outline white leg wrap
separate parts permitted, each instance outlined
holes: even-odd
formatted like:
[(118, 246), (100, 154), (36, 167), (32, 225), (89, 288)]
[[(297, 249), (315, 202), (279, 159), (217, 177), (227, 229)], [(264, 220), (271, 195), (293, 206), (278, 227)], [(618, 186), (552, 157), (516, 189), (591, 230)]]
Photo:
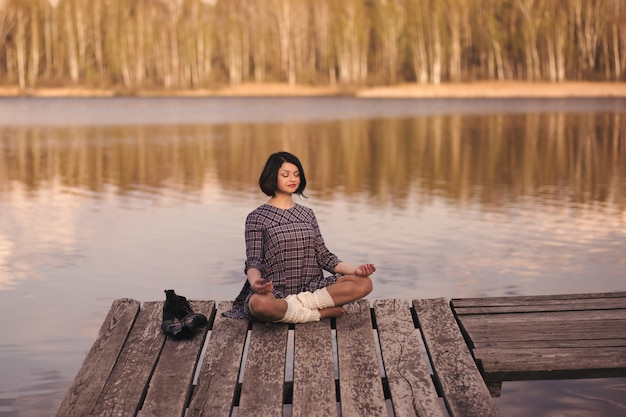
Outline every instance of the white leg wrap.
[(326, 287), (324, 287), (315, 291), (313, 294), (319, 309), (323, 309), (332, 307), (336, 307), (334, 301), (328, 291)]
[(332, 298), (328, 292), (327, 288), (322, 288), (317, 290), (313, 293), (307, 291), (298, 293), (297, 298), (304, 307), (314, 310), (319, 310), (327, 308), (334, 307), (335, 304)]
[(320, 321), (320, 315), (319, 311), (310, 309), (305, 307), (298, 301), (297, 297), (293, 296), (289, 296), (285, 299), (287, 302), (287, 310), (283, 318), (277, 321), (281, 323), (304, 323), (316, 321)]

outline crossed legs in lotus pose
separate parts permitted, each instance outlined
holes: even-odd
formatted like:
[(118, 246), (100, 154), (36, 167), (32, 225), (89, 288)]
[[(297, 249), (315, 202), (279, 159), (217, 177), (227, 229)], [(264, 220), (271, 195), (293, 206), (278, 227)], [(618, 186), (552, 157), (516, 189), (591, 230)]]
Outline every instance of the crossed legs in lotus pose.
[[(314, 321), (328, 317), (340, 317), (344, 312), (343, 305), (367, 296), (374, 289), (370, 276), (346, 275), (339, 278), (335, 283), (313, 293), (302, 293), (296, 296), (291, 296), (286, 299), (277, 299), (271, 292), (265, 293), (256, 293), (251, 296), (249, 302), (250, 313), (258, 320), (264, 322), (275, 322), (279, 321), (292, 323)], [(316, 304), (299, 307), (297, 299), (292, 297), (296, 297), (301, 300), (308, 299), (323, 300)]]

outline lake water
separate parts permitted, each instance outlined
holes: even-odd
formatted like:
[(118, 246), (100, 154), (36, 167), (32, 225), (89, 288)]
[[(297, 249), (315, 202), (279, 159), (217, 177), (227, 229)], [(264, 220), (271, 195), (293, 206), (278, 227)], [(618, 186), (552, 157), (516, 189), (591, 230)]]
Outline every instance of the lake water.
[[(308, 180), (307, 197), (299, 202), (315, 209), (327, 246), (342, 259), (353, 264), (372, 262), (377, 265), (374, 290), (368, 299), (495, 296), (624, 291), (626, 283), (626, 99), (508, 100), (401, 100), (337, 98), (41, 99), (0, 99), (0, 313), (3, 319), (0, 340), (0, 416), (52, 416), (90, 347), (113, 300), (126, 297), (142, 301), (161, 300), (166, 287), (193, 299), (229, 300), (235, 297), (244, 281), (244, 216), (267, 199), (255, 185), (267, 155), (278, 150), (290, 150), (302, 159)], [(497, 402), (503, 416), (623, 416), (626, 412), (626, 378), (505, 383)]]

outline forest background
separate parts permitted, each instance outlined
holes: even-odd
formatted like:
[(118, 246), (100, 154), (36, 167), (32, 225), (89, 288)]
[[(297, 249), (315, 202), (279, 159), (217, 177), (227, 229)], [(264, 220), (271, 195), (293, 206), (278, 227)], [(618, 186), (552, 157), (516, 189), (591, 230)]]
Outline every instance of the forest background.
[(241, 86), (276, 85), (308, 87), (345, 94), (364, 88), (401, 85), (436, 86), (445, 84), (487, 82), (527, 82), (565, 85), (569, 82), (609, 83), (624, 90), (626, 79), (626, 1), (622, 0), (0, 0), (0, 89), (11, 94), (29, 94), (45, 88), (68, 88), (123, 95), (193, 91), (208, 92)]

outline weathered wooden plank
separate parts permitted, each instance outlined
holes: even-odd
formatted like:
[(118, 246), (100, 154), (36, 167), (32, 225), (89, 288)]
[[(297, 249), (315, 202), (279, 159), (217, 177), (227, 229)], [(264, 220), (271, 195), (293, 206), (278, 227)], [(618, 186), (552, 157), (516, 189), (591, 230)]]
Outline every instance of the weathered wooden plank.
[(561, 306), (577, 306), (584, 309), (591, 308), (626, 308), (626, 292), (609, 292), (607, 293), (575, 294), (547, 295), (523, 296), (493, 297), (453, 299), (450, 302), (455, 311), (464, 307), (490, 307), (543, 306), (547, 309), (552, 308), (558, 308)]
[(489, 392), (467, 347), (448, 304), (442, 297), (438, 299), (418, 300), (413, 301), (422, 333), (433, 364), (435, 374), (440, 382), (448, 410), (452, 416), (471, 416), (480, 417), (495, 416), (499, 414), (496, 405)]
[(233, 401), (243, 354), (249, 323), (245, 320), (240, 320), (223, 317), (222, 313), (231, 308), (233, 302), (220, 302), (208, 342), (198, 379), (187, 413), (187, 417), (199, 417), (203, 416), (222, 417), (230, 417), (233, 405)]
[(533, 323), (519, 323), (514, 326), (509, 324), (491, 323), (483, 325), (476, 324), (468, 325), (464, 323), (463, 327), (473, 341), (487, 341), (556, 340), (581, 340), (626, 339), (626, 321), (611, 320), (606, 322), (598, 321), (585, 322)]
[(459, 320), (463, 323), (476, 323), (480, 324), (493, 323), (507, 323), (513, 325), (520, 323), (534, 322), (580, 322), (618, 320), (626, 320), (626, 309), (618, 309), (614, 310), (588, 310), (540, 312), (524, 312), (500, 314), (488, 314), (460, 315)]
[(284, 324), (266, 324), (255, 322), (252, 328), (243, 378), (242, 389), (238, 412), (238, 416), (270, 417), (281, 416), (283, 411), (283, 392), (285, 381), (285, 371), (288, 325)]
[(140, 303), (136, 300), (124, 299), (119, 299), (114, 301), (101, 327), (97, 338), (93, 344), (57, 412), (57, 417), (83, 416), (88, 415), (94, 407), (122, 349), (140, 307)]
[(162, 320), (162, 302), (148, 302), (143, 304), (122, 351), (99, 398), (91, 416), (130, 416), (135, 415), (145, 392), (165, 339), (164, 335), (159, 328)]
[(333, 354), (331, 323), (330, 319), (326, 319), (316, 322), (295, 325), (294, 340), (294, 379), (292, 417), (328, 417), (337, 415), (336, 394)]
[(336, 319), (336, 328), (337, 336), (341, 413), (342, 417), (381, 416), (387, 416), (386, 407), (378, 358), (376, 351), (369, 304), (367, 300), (362, 299), (344, 306), (346, 313), (342, 316)]
[(586, 348), (528, 349), (475, 349), (474, 354), (479, 365), (483, 370), (485, 379), (494, 380), (558, 379), (568, 378), (621, 377), (626, 376), (626, 347), (618, 347), (614, 348)]
[(620, 291), (610, 291), (612, 292), (590, 293), (553, 294), (545, 295), (504, 296), (496, 297), (482, 297), (460, 298), (454, 298), (449, 302), (453, 305), (492, 305), (504, 303), (514, 303), (529, 302), (533, 303), (562, 301), (573, 300), (596, 299), (601, 298), (626, 298), (626, 292)]
[(593, 300), (584, 300), (584, 302), (579, 302), (575, 303), (562, 301), (557, 303), (545, 303), (529, 305), (530, 304), (524, 304), (505, 306), (496, 305), (494, 306), (472, 307), (454, 307), (455, 313), (459, 316), (468, 316), (476, 314), (514, 313), (541, 312), (576, 311), (591, 311), (596, 310), (600, 311), (607, 310), (619, 310), (624, 311), (626, 308), (626, 301), (623, 299), (602, 299), (600, 303)]
[(389, 385), (395, 416), (400, 417), (408, 416), (413, 417), (444, 416), (447, 414), (443, 410), (433, 382), (429, 367), (424, 359), (421, 339), (414, 325), (408, 300), (375, 300), (374, 308), (383, 361)]
[[(148, 389), (141, 412), (141, 417), (180, 416), (184, 414), (188, 397), (191, 391), (194, 373), (208, 329), (207, 326), (193, 338), (186, 340), (177, 340), (167, 337)], [(192, 305), (194, 312), (211, 317), (214, 309), (214, 301), (193, 301)]]
[(535, 349), (558, 348), (611, 347), (626, 347), (626, 339), (617, 339), (603, 338), (605, 339), (567, 340), (501, 340), (492, 341), (479, 339), (477, 340), (472, 340), (473, 348), (476, 349), (486, 348), (497, 349)]

